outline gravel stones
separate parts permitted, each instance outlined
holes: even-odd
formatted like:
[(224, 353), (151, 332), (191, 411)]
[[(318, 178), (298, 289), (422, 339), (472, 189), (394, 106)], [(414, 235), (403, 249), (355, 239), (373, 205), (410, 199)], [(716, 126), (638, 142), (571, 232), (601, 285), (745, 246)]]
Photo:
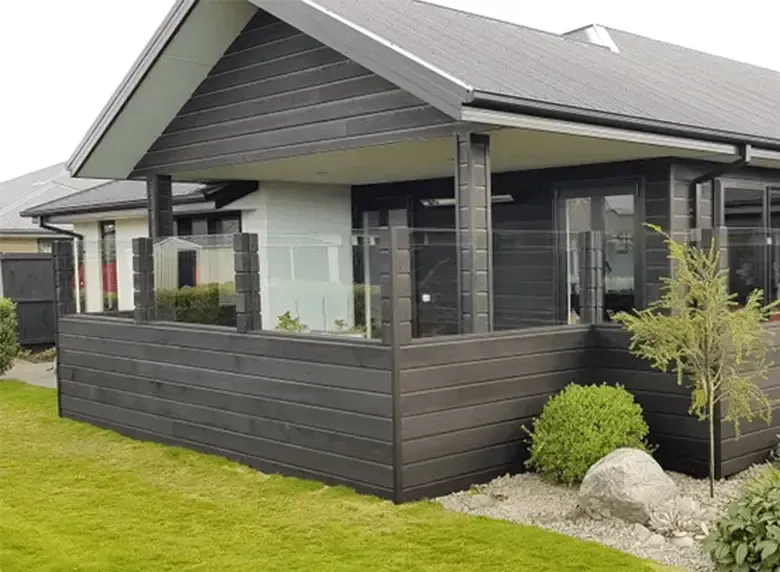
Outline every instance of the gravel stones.
[[(557, 486), (543, 481), (537, 474), (525, 474), (499, 477), (489, 484), (479, 486), (469, 491), (459, 492), (437, 499), (447, 510), (537, 526), (589, 541), (593, 541), (670, 566), (692, 571), (709, 571), (713, 568), (708, 557), (702, 553), (700, 541), (713, 529), (713, 524), (718, 515), (723, 513), (729, 502), (738, 496), (744, 483), (758, 475), (766, 467), (758, 466), (728, 480), (716, 483), (716, 499), (710, 499), (708, 481), (670, 472), (666, 473), (676, 485), (679, 496), (695, 501), (704, 512), (702, 533), (674, 537), (674, 532), (666, 537), (641, 525), (633, 524), (612, 517), (595, 520), (589, 517), (578, 507), (578, 488)], [(490, 498), (489, 503), (483, 496)]]

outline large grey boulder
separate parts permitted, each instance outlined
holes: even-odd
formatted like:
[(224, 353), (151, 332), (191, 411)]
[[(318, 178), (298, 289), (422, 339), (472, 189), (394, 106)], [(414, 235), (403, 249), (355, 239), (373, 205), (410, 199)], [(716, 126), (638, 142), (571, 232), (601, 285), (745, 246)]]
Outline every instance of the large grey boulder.
[(591, 466), (584, 478), (579, 491), (579, 505), (592, 518), (618, 517), (627, 521), (647, 524), (655, 506), (677, 495), (676, 485), (650, 455), (640, 450), (624, 448), (614, 451)]

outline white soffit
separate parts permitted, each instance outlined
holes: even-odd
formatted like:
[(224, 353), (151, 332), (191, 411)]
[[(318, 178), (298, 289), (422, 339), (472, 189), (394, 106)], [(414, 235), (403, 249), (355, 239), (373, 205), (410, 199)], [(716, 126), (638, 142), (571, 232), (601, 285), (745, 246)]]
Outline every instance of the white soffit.
[(668, 149), (679, 149), (725, 158), (738, 157), (740, 153), (738, 146), (732, 144), (656, 134), (610, 127), (516, 114), (470, 108), (464, 108), (461, 120), (472, 122), (497, 125), (528, 130), (573, 135), (660, 147)]
[[(100, 125), (110, 119), (114, 99), (104, 110), (83, 145), (89, 145), (90, 136), (98, 137), (103, 129), (102, 137), (91, 142), (92, 150), (74, 174), (80, 177), (115, 179), (125, 179), (174, 117), (256, 12), (256, 7), (250, 2), (243, 0), (199, 0), (166, 47), (128, 98), (113, 123)], [(140, 62), (129, 75), (136, 73)], [(73, 158), (77, 162), (80, 149)]]

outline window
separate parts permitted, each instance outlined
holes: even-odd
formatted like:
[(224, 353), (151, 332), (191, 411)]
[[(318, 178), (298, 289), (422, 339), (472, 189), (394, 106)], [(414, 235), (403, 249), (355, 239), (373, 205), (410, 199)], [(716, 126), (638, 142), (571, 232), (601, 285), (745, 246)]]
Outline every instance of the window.
[(563, 310), (568, 313), (570, 322), (575, 323), (580, 320), (580, 256), (579, 233), (594, 230), (603, 232), (604, 240), (604, 302), (605, 318), (609, 320), (609, 315), (622, 311), (630, 311), (635, 305), (635, 271), (637, 263), (634, 241), (638, 222), (635, 215), (635, 206), (639, 190), (637, 183), (621, 184), (608, 184), (589, 187), (571, 188), (561, 191), (560, 207), (563, 224), (560, 230), (566, 233), (568, 278), (568, 307)]
[(101, 271), (103, 302), (103, 311), (118, 311), (117, 282), (116, 241), (116, 228), (115, 221), (102, 221), (99, 223), (100, 241)]
[(48, 239), (38, 238), (37, 241), (37, 249), (39, 253), (51, 253), (52, 249), (53, 239)]

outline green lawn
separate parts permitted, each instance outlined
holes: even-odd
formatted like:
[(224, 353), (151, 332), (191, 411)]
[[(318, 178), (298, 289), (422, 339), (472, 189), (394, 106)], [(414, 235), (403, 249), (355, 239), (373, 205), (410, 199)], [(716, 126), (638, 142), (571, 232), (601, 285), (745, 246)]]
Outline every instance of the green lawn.
[(397, 507), (387, 502), (301, 480), (263, 475), (238, 464), (174, 448), (136, 442), (111, 433), (56, 417), (55, 392), (0, 380), (0, 571), (5, 572), (61, 571), (129, 572), (138, 571), (285, 571), (327, 572), (336, 571), (489, 571), (534, 572), (659, 571), (659, 567), (609, 549), (532, 528), (447, 513), (429, 502)]

